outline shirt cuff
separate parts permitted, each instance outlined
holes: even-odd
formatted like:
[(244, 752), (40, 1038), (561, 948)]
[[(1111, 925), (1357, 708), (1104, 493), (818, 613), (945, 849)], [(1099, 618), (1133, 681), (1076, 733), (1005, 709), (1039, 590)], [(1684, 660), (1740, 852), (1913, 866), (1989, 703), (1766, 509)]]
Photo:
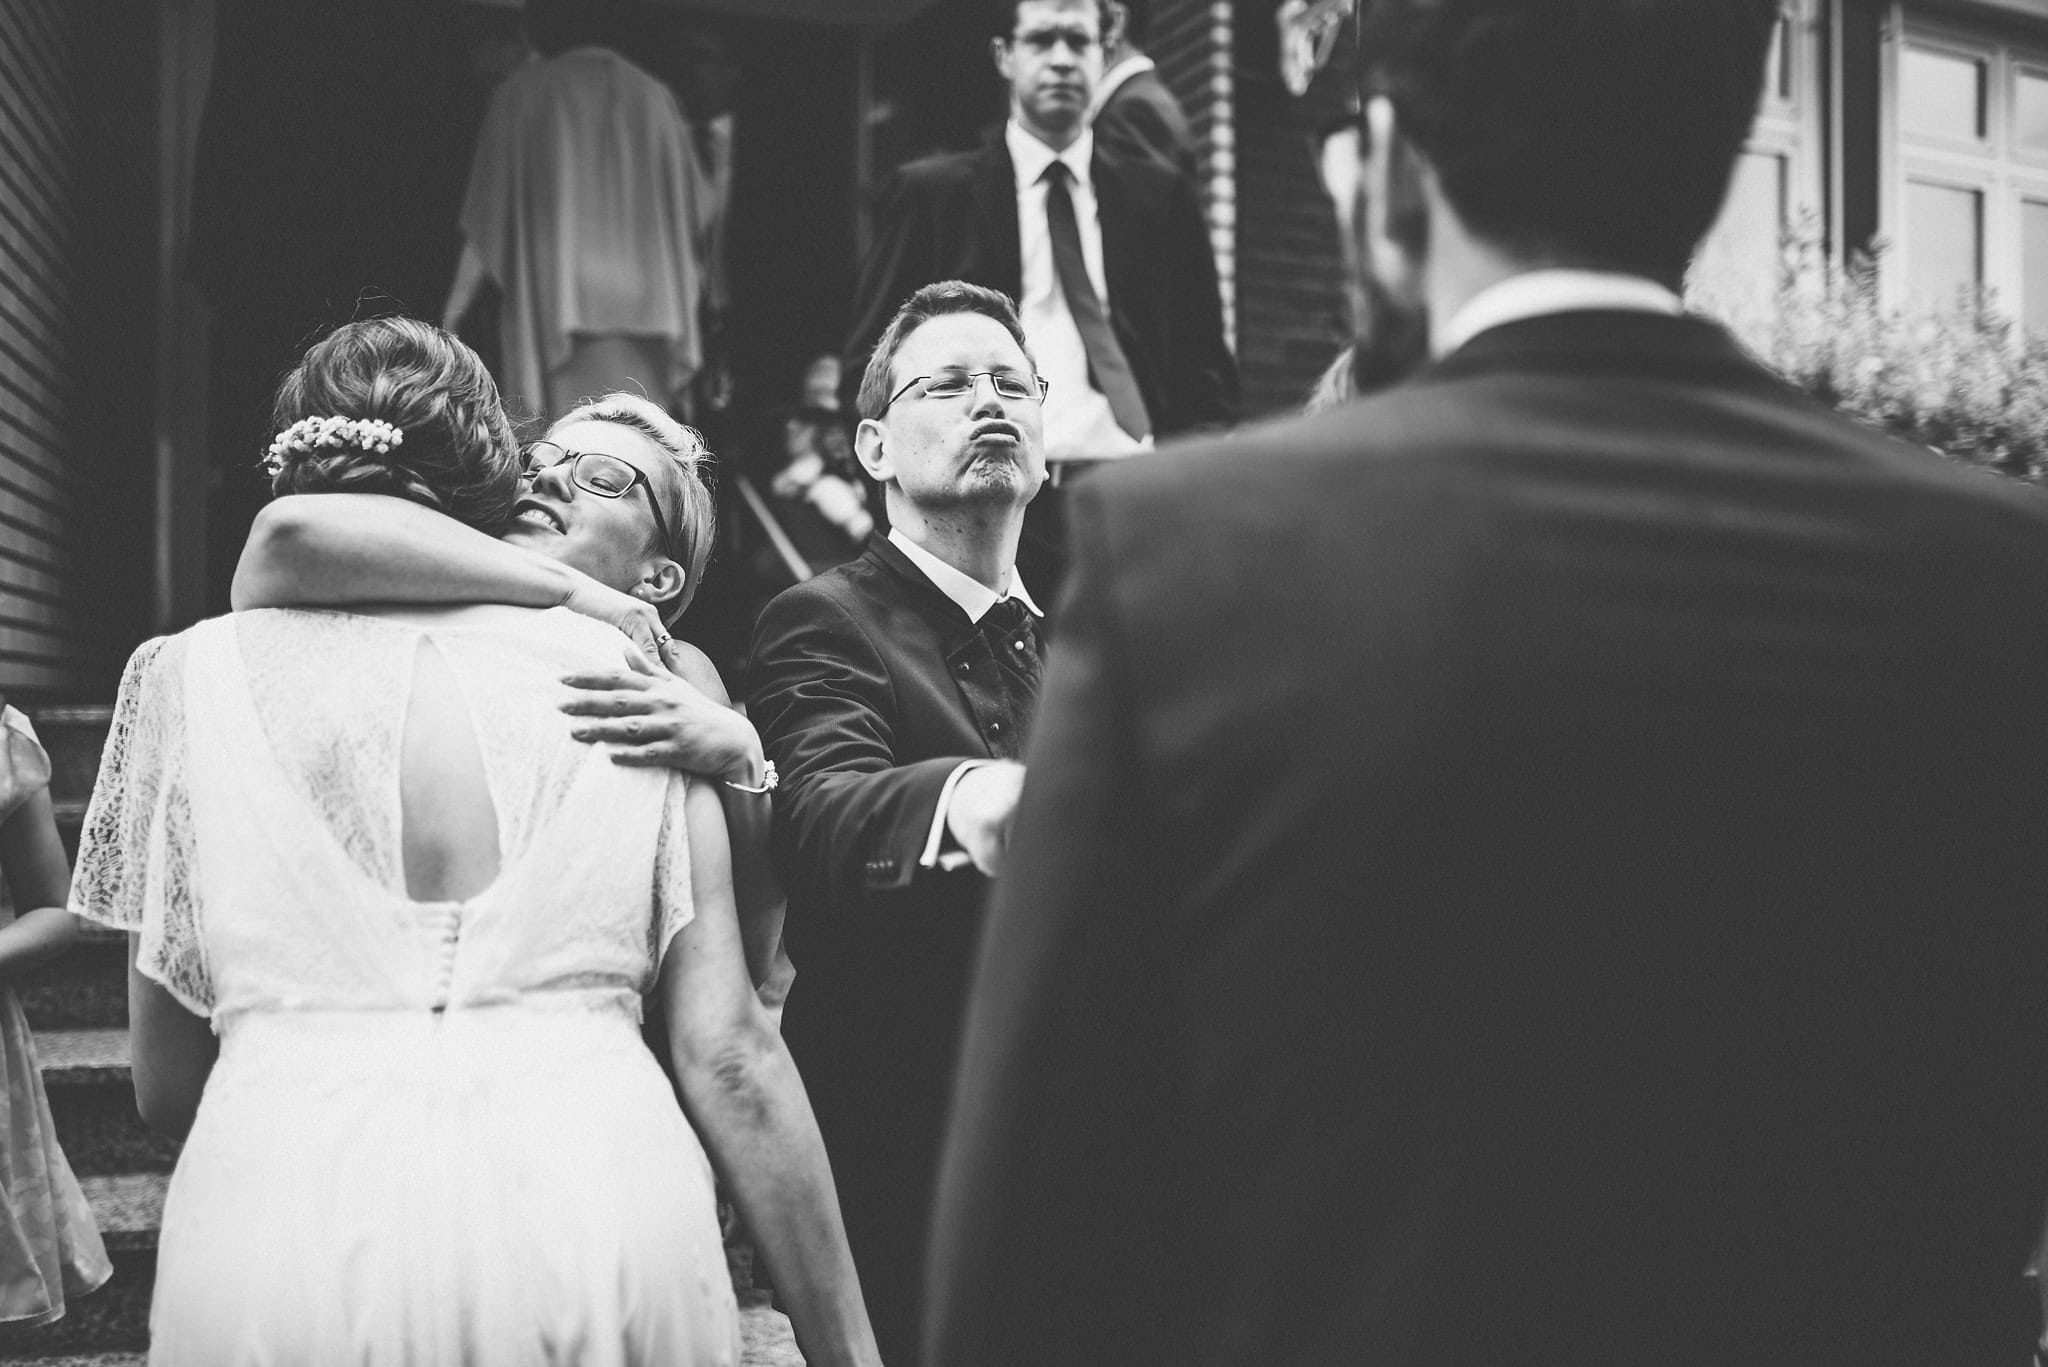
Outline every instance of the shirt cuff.
[(965, 850), (957, 849), (940, 854), (952, 797), (961, 778), (971, 770), (994, 762), (986, 759), (962, 761), (948, 776), (937, 799), (934, 817), (919, 862), (920, 867), (948, 871), (968, 865), (972, 860)]

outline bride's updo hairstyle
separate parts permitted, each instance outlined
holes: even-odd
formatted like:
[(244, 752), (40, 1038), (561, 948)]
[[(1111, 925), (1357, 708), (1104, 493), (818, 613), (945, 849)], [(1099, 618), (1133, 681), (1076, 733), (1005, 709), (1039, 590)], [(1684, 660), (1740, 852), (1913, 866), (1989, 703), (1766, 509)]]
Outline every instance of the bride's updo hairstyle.
[(519, 448), (493, 378), (474, 351), (452, 335), (418, 319), (391, 317), (345, 323), (316, 342), (279, 386), (273, 408), (274, 430), (284, 434), (304, 418), (377, 421), (398, 429), (400, 439), (380, 451), (374, 441), (298, 445), (273, 452), (272, 490), (275, 495), (338, 492), (386, 494), (425, 504), (493, 536), (510, 526), (520, 467)]

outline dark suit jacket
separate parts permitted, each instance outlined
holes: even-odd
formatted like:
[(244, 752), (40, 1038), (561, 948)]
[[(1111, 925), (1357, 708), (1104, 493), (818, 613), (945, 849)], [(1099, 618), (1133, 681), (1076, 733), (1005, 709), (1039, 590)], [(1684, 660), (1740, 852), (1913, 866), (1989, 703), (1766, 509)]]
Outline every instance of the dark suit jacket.
[(1191, 181), (1198, 175), (1194, 142), (1186, 114), (1178, 99), (1152, 69), (1133, 74), (1120, 83), (1096, 115), (1092, 124), (1099, 143), (1113, 152), (1129, 158), (1148, 158)]
[(753, 640), (748, 688), (749, 710), (783, 779), (775, 797), (775, 863), (789, 895), (785, 940), (798, 972), (785, 1008), (784, 1029), (826, 1136), (858, 1265), (886, 1351), (908, 1362), (904, 1336), (916, 1330), (914, 1309), (925, 1222), (973, 945), (981, 927), (988, 881), (970, 868), (950, 872), (917, 867), (945, 780), (964, 758), (1017, 758), (1029, 718), (984, 634), (895, 547), (877, 536), (860, 557), (780, 594), (760, 615)]
[(2024, 1363), (2022, 1269), (2048, 1184), (2048, 500), (1849, 424), (1785, 389), (1703, 321), (1584, 312), (1503, 325), (1389, 395), (1110, 469), (1074, 492), (1075, 565), (1013, 842), (981, 955), (932, 1243), (933, 1363)]
[[(950, 1031), (967, 975), (966, 952), (988, 884), (978, 873), (923, 870), (917, 866), (945, 780), (964, 758), (1018, 758), (1027, 719), (1004, 697), (992, 648), (967, 616), (886, 539), (877, 535), (859, 558), (781, 593), (756, 623), (749, 670), (748, 708), (782, 777), (776, 800), (775, 850), (789, 898), (786, 937), (792, 958), (802, 958), (804, 986), (789, 999), (788, 1024), (797, 1035), (818, 1011), (818, 998), (859, 995), (868, 1013), (886, 1017), (923, 1037), (920, 1048), (931, 1057), (951, 1056)], [(871, 997), (878, 976), (921, 979), (915, 1001)], [(855, 1055), (869, 1054), (869, 1042), (845, 1039), (835, 1024), (833, 1042)]]
[[(1113, 327), (1129, 361), (1158, 436), (1229, 422), (1236, 409), (1236, 368), (1223, 334), (1220, 297), (1206, 226), (1192, 184), (1154, 163), (1122, 158), (1098, 144), (1091, 167), (1103, 240), (1103, 266)], [(1013, 163), (999, 131), (977, 151), (937, 156), (902, 166), (885, 192), (876, 217), (876, 235), (857, 287), (845, 375), (848, 386), (856, 388), (879, 334), (907, 297), (925, 284), (955, 278), (1003, 291), (1014, 299), (1022, 292), (1022, 272)]]

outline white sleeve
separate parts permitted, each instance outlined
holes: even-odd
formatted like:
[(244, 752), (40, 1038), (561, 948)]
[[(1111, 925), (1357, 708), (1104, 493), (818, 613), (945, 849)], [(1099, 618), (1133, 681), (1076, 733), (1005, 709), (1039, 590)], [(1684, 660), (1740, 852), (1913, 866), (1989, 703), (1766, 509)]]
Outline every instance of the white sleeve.
[(989, 760), (965, 760), (948, 775), (935, 804), (934, 818), (919, 860), (919, 867), (953, 870), (973, 862), (966, 851), (957, 849), (941, 853), (951, 801), (959, 782), (969, 771), (993, 762)]
[(654, 865), (654, 927), (653, 964), (658, 969), (674, 936), (695, 918), (691, 860), (685, 802), (692, 779), (688, 774), (670, 771)]
[(183, 641), (161, 638), (144, 643), (129, 660), (82, 832), (68, 909), (83, 918), (140, 935), (137, 966), (195, 1014), (210, 1015), (214, 994), (200, 936), (201, 909), (185, 757)]

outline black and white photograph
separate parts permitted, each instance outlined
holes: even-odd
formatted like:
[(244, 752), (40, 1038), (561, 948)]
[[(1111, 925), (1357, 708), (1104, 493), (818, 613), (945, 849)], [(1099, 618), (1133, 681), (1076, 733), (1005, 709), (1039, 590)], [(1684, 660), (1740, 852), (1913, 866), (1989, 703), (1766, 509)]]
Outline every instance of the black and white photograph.
[(1387, 1367), (2048, 1367), (2048, 0), (0, 0), (0, 1360), (38, 1367)]

